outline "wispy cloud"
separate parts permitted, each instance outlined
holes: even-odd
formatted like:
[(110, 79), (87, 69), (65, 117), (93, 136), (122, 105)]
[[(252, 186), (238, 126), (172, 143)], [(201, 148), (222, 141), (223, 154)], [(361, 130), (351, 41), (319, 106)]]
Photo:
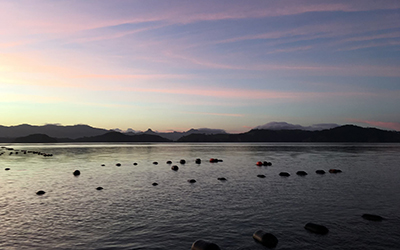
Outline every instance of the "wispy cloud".
[(201, 112), (186, 112), (184, 113), (191, 114), (201, 115), (212, 116), (220, 116), (237, 117), (243, 117), (244, 115), (245, 114), (240, 114), (224, 113), (217, 113)]

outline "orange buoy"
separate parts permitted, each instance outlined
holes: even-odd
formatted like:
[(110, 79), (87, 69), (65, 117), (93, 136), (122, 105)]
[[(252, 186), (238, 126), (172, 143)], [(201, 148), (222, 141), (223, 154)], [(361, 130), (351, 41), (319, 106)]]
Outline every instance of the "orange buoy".
[(259, 161), (255, 164), (258, 166), (263, 166), (263, 162)]

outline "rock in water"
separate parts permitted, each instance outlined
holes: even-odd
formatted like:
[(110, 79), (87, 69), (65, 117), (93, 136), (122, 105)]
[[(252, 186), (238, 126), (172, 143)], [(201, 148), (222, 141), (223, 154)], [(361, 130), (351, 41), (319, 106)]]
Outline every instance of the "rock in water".
[(367, 220), (376, 221), (382, 221), (383, 219), (384, 218), (378, 215), (370, 214), (363, 214), (362, 217), (363, 218)]
[(253, 239), (257, 241), (259, 243), (269, 248), (274, 248), (278, 244), (278, 240), (273, 234), (264, 232), (265, 231), (259, 230), (253, 234)]
[(73, 173), (74, 176), (79, 176), (80, 175), (80, 171), (79, 170), (75, 170)]
[(203, 240), (196, 240), (192, 245), (191, 250), (221, 250), (218, 245), (214, 244), (214, 243)]
[(39, 195), (44, 195), (45, 193), (45, 191), (41, 190), (39, 191), (37, 191), (36, 194)]
[(328, 228), (325, 227), (325, 226), (312, 223), (307, 223), (304, 228), (309, 231), (317, 234), (321, 234), (323, 235), (328, 233), (329, 232)]

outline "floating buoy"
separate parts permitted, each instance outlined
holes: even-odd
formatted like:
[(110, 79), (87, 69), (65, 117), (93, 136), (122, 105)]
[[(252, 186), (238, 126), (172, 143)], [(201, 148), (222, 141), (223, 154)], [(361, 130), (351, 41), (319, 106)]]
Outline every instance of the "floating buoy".
[(269, 248), (274, 248), (278, 244), (278, 240), (273, 234), (264, 232), (263, 230), (257, 230), (253, 235), (253, 239), (259, 243)]
[(201, 159), (197, 158), (195, 161), (196, 164), (201, 164)]
[(340, 173), (343, 172), (339, 169), (329, 169), (329, 172), (332, 173)]
[(307, 223), (304, 228), (309, 231), (317, 234), (321, 234), (323, 235), (328, 233), (329, 232), (328, 228), (325, 227), (325, 226), (312, 223)]
[(224, 177), (219, 177), (221, 178), (216, 178), (221, 181), (225, 181), (228, 180)]
[(296, 174), (300, 176), (304, 176), (307, 175), (307, 172), (303, 171), (298, 171)]
[(119, 167), (122, 165), (119, 163), (117, 163), (116, 166)]
[(383, 219), (384, 218), (378, 215), (370, 214), (363, 214), (362, 217), (363, 218), (367, 220), (376, 221), (382, 221)]
[(10, 170), (10, 168), (5, 168), (6, 171)]
[(75, 170), (73, 173), (74, 176), (79, 176), (80, 175), (80, 171), (79, 170)]
[(218, 245), (214, 244), (214, 243), (203, 240), (196, 240), (192, 245), (191, 250), (221, 250)]
[(278, 174), (281, 176), (288, 177), (290, 176), (290, 174), (286, 172), (282, 172)]
[(152, 183), (153, 186), (157, 186), (159, 184), (157, 183)]
[(36, 194), (39, 195), (44, 195), (45, 193), (45, 191), (41, 190), (39, 191), (37, 191)]
[(97, 187), (96, 190), (103, 190), (103, 187)]
[(180, 164), (185, 164), (187, 162), (183, 159), (181, 159), (180, 162)]
[(316, 173), (319, 174), (324, 174), (327, 173), (323, 170), (316, 170)]
[(197, 181), (193, 179), (191, 179), (187, 181), (190, 183), (195, 183)]
[(177, 171), (178, 171), (179, 167), (175, 165), (171, 167), (172, 170)]
[(259, 161), (255, 164), (258, 166), (262, 166), (264, 164), (260, 161)]
[(262, 174), (256, 176), (260, 178), (265, 178), (266, 176)]
[(158, 162), (153, 162), (154, 165), (158, 165)]
[(167, 161), (166, 164), (172, 164), (172, 161)]
[(208, 161), (210, 161), (210, 163), (218, 163), (219, 161), (223, 161), (216, 158), (212, 158)]

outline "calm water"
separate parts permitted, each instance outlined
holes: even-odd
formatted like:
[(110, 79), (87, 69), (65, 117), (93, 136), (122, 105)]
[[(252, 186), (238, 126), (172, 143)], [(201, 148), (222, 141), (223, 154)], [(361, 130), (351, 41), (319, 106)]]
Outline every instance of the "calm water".
[[(10, 150), (0, 149), (4, 153), (0, 158), (0, 249), (145, 249), (149, 250), (164, 249), (189, 250), (194, 240), (203, 239), (216, 243), (223, 249), (266, 249), (253, 241), (252, 234), (259, 229), (275, 234), (280, 239), (276, 249), (400, 249), (400, 144), (183, 144), (173, 143), (169, 144), (64, 144), (46, 145), (36, 144), (0, 145), (22, 150), (31, 150), (54, 154), (50, 157), (22, 153), (9, 155)], [(322, 236), (310, 233), (303, 228), (308, 221), (324, 225), (330, 229), (329, 234)], [(388, 219), (380, 222), (367, 221), (360, 217), (364, 213), (378, 214)], [(340, 168), (344, 173), (319, 175), (315, 174), (316, 169)], [(271, 167), (256, 167), (255, 162), (264, 160), (273, 162)], [(176, 173), (165, 163), (170, 160), (180, 168)], [(299, 170), (308, 171), (308, 176), (301, 177), (294, 174)], [(292, 175), (287, 178), (277, 175), (284, 170)], [(224, 159), (219, 163), (209, 163), (208, 158)], [(77, 168), (82, 174), (76, 178), (72, 174)], [(42, 196), (35, 195), (39, 189), (47, 192)], [(201, 165), (195, 164), (196, 157), (203, 160)], [(196, 179), (197, 183), (189, 184), (187, 179)], [(217, 177), (225, 177), (228, 181), (220, 182)], [(180, 159), (186, 159), (186, 165), (179, 164)], [(257, 174), (264, 174), (266, 178), (257, 178)], [(99, 186), (104, 187), (100, 192), (95, 188)], [(154, 181), (159, 186), (151, 186)], [(160, 164), (153, 165), (154, 160)]]

